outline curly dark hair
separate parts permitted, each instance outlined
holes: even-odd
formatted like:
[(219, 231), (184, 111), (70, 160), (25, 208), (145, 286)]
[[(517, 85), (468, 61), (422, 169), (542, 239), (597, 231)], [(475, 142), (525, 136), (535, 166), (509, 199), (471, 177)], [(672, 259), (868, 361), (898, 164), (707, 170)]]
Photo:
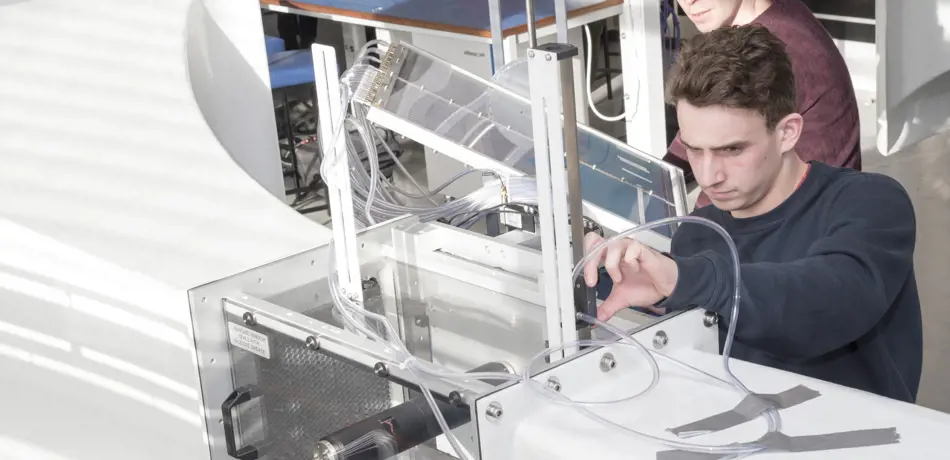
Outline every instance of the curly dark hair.
[(796, 88), (792, 65), (786, 52), (784, 43), (763, 26), (755, 24), (720, 28), (694, 37), (685, 43), (669, 75), (666, 86), (667, 92), (666, 101), (675, 106), (678, 101), (685, 101), (696, 107), (721, 106), (743, 109), (754, 110), (764, 117), (769, 130), (773, 129), (782, 118), (796, 111)]

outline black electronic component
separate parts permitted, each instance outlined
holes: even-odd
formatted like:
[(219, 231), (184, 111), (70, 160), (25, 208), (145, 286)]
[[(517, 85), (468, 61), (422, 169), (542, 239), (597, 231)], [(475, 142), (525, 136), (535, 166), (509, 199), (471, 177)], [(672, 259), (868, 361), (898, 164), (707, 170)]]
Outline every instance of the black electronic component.
[[(316, 453), (315, 460), (377, 460), (409, 450), (442, 434), (442, 430), (436, 420), (432, 408), (422, 395), (406, 402), (330, 434), (322, 439)], [(435, 402), (450, 428), (455, 428), (469, 422), (472, 414), (466, 405), (458, 406), (440, 401)], [(372, 445), (366, 445), (354, 452), (345, 452), (346, 446), (362, 439), (369, 433), (379, 432)]]
[[(322, 438), (315, 447), (313, 460), (380, 460), (404, 452), (443, 434), (432, 408), (424, 397), (420, 395), (404, 403), (369, 417), (339, 430)], [(436, 405), (444, 418), (448, 427), (454, 429), (469, 422), (471, 418), (471, 408), (463, 402), (461, 395), (457, 392), (452, 392), (446, 400), (436, 397)], [(491, 362), (469, 371), (470, 372), (488, 372), (511, 373), (510, 368), (503, 363)], [(497, 385), (505, 382), (485, 379), (486, 384)], [(360, 445), (358, 449), (347, 450), (347, 446), (356, 443)], [(375, 368), (377, 373), (386, 373), (385, 366)]]

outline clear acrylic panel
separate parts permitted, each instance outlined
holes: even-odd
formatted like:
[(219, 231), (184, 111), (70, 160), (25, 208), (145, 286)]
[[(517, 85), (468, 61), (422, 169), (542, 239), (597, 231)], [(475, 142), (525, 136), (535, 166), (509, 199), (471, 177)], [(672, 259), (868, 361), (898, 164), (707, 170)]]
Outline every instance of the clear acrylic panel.
[[(225, 322), (267, 337), (267, 357), (236, 346), (230, 347), (233, 388), (253, 390), (254, 398), (234, 408), (234, 432), (239, 435), (239, 445), (256, 447), (264, 460), (312, 459), (318, 443), (329, 435), (357, 423), (376, 420), (385, 411), (399, 404), (425, 404), (420, 400), (406, 401), (419, 396), (412, 385), (403, 385), (375, 374), (372, 365), (361, 364), (350, 357), (328, 352), (326, 347), (310, 347), (301, 336), (327, 334), (327, 324), (344, 336), (344, 324), (335, 310), (329, 291), (329, 250), (322, 253), (325, 259), (314, 260), (312, 275), (307, 282), (271, 290), (239, 294), (226, 301)], [(359, 238), (364, 307), (387, 318), (413, 356), (461, 373), (492, 363), (499, 364), (492, 371), (505, 370), (511, 373), (519, 372), (531, 357), (543, 349), (544, 307), (464, 280), (463, 270), (485, 271), (483, 265), (461, 262), (446, 270), (434, 270), (422, 259), (441, 251), (431, 246), (423, 248), (419, 236), (439, 224), (419, 224), (412, 218), (405, 225), (387, 224), (364, 231)], [(397, 458), (445, 458), (429, 441)], [(248, 321), (240, 310), (256, 307), (254, 321)], [(464, 424), (455, 431), (467, 429)]]
[[(515, 61), (496, 73), (493, 83), (470, 74), (424, 51), (404, 43), (390, 45), (388, 53), (395, 57), (384, 62), (381, 72), (367, 76), (364, 86), (373, 85), (382, 86), (386, 90), (365, 92), (365, 102), (454, 143), (531, 176), (535, 174), (532, 127), (532, 114), (528, 91), (528, 76), (526, 60)], [(676, 204), (684, 202), (684, 186), (678, 169), (582, 124), (578, 124), (578, 151), (582, 169), (581, 188), (584, 200), (635, 224), (639, 224), (684, 213)], [(657, 229), (656, 232), (669, 236), (669, 229)]]

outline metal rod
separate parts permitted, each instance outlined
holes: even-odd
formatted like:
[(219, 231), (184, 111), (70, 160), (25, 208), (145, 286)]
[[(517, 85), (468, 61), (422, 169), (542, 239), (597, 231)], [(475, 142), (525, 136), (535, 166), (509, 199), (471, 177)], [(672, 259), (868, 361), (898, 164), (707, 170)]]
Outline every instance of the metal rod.
[(562, 43), (568, 43), (568, 14), (566, 0), (555, 0), (555, 16), (557, 35), (557, 42)]
[[(492, 44), (493, 73), (501, 69), (505, 64), (507, 59), (504, 48), (504, 34), (502, 26), (502, 16), (500, 0), (488, 0), (489, 10), (490, 28)], [(515, 58), (515, 55), (510, 58)]]
[(537, 44), (536, 21), (534, 0), (526, 0), (526, 17), (527, 29), (529, 44), (529, 48), (536, 48)]
[(568, 198), (569, 203), (570, 221), (574, 261), (576, 263), (584, 257), (584, 251), (583, 244), (579, 244), (584, 238), (583, 218), (578, 218), (583, 216), (583, 206), (581, 193), (580, 162), (578, 150), (573, 78), (573, 65), (570, 59), (566, 59), (560, 64), (563, 113), (564, 124), (563, 125), (564, 145), (566, 157)]

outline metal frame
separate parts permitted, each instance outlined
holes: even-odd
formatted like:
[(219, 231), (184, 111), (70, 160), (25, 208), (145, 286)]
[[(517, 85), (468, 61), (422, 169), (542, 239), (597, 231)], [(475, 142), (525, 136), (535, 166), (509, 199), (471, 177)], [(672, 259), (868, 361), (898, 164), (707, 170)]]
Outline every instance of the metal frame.
[[(357, 301), (362, 302), (362, 289), (358, 255), (356, 243), (356, 226), (352, 200), (352, 191), (349, 179), (349, 159), (347, 154), (339, 154), (331, 177), (325, 177), (324, 181), (328, 183), (328, 202), (331, 213), (336, 269), (340, 279), (340, 285), (346, 295)], [(340, 83), (335, 48), (326, 45), (312, 44), (316, 92), (316, 100), (319, 116), (320, 141), (324, 159), (331, 157), (327, 153), (332, 149), (342, 153), (345, 149), (345, 138), (341, 135), (335, 146), (326, 145), (333, 140), (335, 128), (343, 121), (339, 119), (343, 107), (339, 89)], [(334, 187), (329, 186), (330, 181), (334, 181)]]
[(504, 66), (506, 62), (506, 55), (504, 43), (505, 38), (503, 35), (500, 0), (488, 0), (491, 37), (492, 55), (493, 67), (496, 71)]
[(619, 19), (620, 31), (621, 59), (626, 117), (626, 143), (657, 158), (661, 158), (667, 154), (664, 91), (664, 70), (661, 27), (660, 22), (660, 6), (657, 0), (625, 0)]
[[(529, 50), (529, 80), (532, 88), (531, 99), (536, 175), (543, 260), (545, 269), (544, 296), (547, 320), (547, 338), (551, 347), (557, 347), (577, 340), (572, 273), (573, 261), (578, 260), (576, 249), (583, 251), (583, 246), (576, 244), (572, 247), (571, 241), (577, 242), (583, 239), (582, 220), (569, 218), (568, 199), (571, 203), (571, 211), (581, 215), (579, 168), (577, 153), (576, 126), (574, 119), (573, 100), (572, 57), (577, 54), (577, 49), (568, 45), (556, 44)], [(570, 174), (564, 172), (562, 151), (567, 153), (567, 168)], [(569, 350), (551, 355), (551, 361), (562, 358)]]

